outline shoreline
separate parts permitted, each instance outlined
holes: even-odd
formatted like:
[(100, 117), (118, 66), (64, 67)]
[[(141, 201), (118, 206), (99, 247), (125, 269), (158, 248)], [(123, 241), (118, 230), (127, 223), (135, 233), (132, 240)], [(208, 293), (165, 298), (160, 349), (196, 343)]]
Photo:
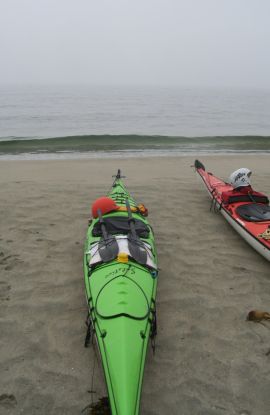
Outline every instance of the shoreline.
[(106, 159), (104, 160), (116, 159), (161, 158), (202, 157), (239, 156), (237, 157), (246, 156), (265, 156), (270, 155), (270, 150), (264, 151), (259, 150), (257, 151), (252, 150), (240, 151), (231, 150), (223, 151), (191, 151), (183, 152), (185, 151), (162, 151), (140, 150), (136, 151), (122, 150), (124, 151), (113, 152), (109, 151), (89, 152), (68, 152), (46, 153), (32, 153), (10, 154), (0, 154), (0, 161), (39, 161), (84, 160), (95, 160)]

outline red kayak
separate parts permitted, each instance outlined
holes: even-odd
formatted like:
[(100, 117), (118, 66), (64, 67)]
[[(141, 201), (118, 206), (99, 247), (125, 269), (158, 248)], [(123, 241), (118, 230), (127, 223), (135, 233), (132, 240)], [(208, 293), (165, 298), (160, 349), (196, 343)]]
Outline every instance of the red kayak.
[(211, 198), (214, 208), (220, 211), (223, 216), (229, 223), (252, 247), (270, 262), (270, 208), (268, 198), (263, 194), (255, 191), (244, 193), (236, 190), (229, 184), (215, 176), (211, 173), (206, 171), (204, 166), (199, 160), (195, 160), (194, 167), (202, 179)]

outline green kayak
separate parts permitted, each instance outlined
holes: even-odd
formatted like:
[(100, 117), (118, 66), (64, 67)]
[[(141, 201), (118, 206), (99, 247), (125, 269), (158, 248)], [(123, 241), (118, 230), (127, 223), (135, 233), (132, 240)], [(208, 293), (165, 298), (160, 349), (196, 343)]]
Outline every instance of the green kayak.
[(146, 218), (148, 212), (143, 205), (137, 205), (124, 186), (119, 169), (111, 189), (106, 197), (97, 199), (92, 206), (93, 219), (89, 222), (84, 254), (84, 274), (87, 300), (89, 309), (88, 328), (86, 339), (86, 346), (89, 342), (91, 335), (96, 338), (101, 357), (108, 393), (112, 415), (139, 415), (140, 401), (146, 354), (150, 338), (154, 348), (154, 338), (156, 334), (156, 310), (155, 303), (157, 283), (157, 259), (153, 231)]

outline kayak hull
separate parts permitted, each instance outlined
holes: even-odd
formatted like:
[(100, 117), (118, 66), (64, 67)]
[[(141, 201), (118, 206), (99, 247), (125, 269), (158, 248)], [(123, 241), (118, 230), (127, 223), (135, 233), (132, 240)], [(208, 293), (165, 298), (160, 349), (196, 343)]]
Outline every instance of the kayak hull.
[(223, 191), (231, 190), (232, 187), (211, 173), (207, 172), (204, 167), (199, 161), (197, 164), (195, 160), (195, 169), (197, 173), (201, 178), (214, 205), (216, 210), (218, 210), (227, 221), (246, 242), (261, 255), (270, 262), (270, 239), (265, 239), (260, 236), (268, 230), (270, 226), (270, 220), (259, 222), (256, 223), (244, 220), (237, 212), (237, 208), (244, 205), (251, 204), (253, 203), (242, 202), (234, 203), (227, 206), (222, 203), (221, 195)]
[(270, 261), (270, 249), (260, 242), (255, 235), (252, 234), (247, 231), (244, 225), (234, 219), (231, 215), (227, 213), (225, 209), (221, 208), (221, 213), (228, 222), (250, 246), (254, 249), (267, 260)]
[[(89, 317), (99, 349), (106, 382), (112, 415), (139, 415), (140, 400), (146, 356), (149, 340), (153, 336), (155, 325), (155, 303), (157, 283), (157, 269), (138, 263), (132, 258), (121, 259), (121, 255), (106, 263), (100, 263), (91, 268), (91, 255), (89, 250), (97, 240), (93, 235), (93, 228), (99, 219), (92, 221), (88, 229), (85, 245), (84, 262), (84, 272), (86, 295), (89, 308)], [(117, 179), (108, 196), (114, 199), (118, 205), (124, 208), (119, 212), (113, 212), (103, 216), (104, 218), (127, 217), (127, 212), (124, 211), (126, 198), (134, 209), (136, 207), (135, 201), (129, 194), (120, 179)], [(143, 239), (148, 245), (152, 252), (154, 264), (156, 265), (156, 254), (153, 233), (146, 219), (138, 213), (133, 213), (133, 218), (149, 226), (149, 234), (147, 238)]]

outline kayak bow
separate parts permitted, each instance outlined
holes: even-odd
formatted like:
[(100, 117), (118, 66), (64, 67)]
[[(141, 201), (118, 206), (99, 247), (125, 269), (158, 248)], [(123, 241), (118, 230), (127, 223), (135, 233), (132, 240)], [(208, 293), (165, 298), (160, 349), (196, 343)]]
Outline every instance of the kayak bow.
[(149, 338), (153, 338), (156, 333), (156, 318), (155, 305), (157, 281), (157, 259), (152, 229), (146, 219), (136, 207), (136, 203), (124, 186), (119, 170), (111, 190), (107, 196), (113, 200), (118, 208), (103, 215), (99, 210), (99, 217), (93, 218), (88, 228), (84, 254), (84, 275), (87, 301), (89, 308), (89, 322), (95, 335), (100, 353), (108, 392), (112, 415), (139, 415), (140, 399), (146, 354)]

